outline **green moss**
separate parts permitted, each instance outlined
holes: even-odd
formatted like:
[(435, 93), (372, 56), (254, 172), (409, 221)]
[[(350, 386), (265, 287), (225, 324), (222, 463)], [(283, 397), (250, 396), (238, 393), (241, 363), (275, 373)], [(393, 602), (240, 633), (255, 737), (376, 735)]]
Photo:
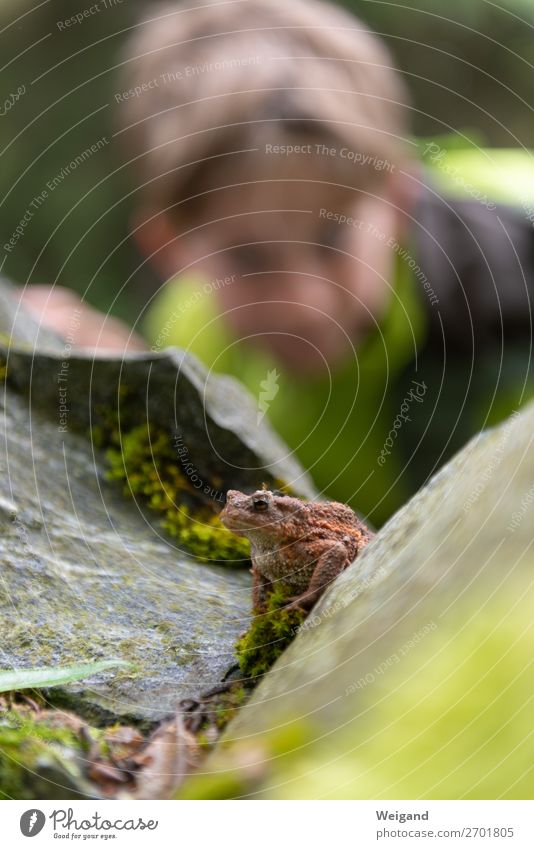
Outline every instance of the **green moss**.
[(221, 694), (215, 706), (215, 723), (221, 732), (248, 699), (251, 691), (243, 686), (242, 684), (236, 683), (227, 693)]
[[(109, 478), (122, 482), (124, 493), (141, 501), (145, 506), (159, 515), (162, 526), (180, 545), (185, 547), (203, 562), (249, 562), (250, 548), (248, 541), (233, 534), (224, 528), (210, 502), (203, 501), (180, 466), (178, 457), (166, 432), (144, 424), (120, 435), (113, 429), (109, 435), (113, 445), (106, 451), (110, 467)], [(105, 432), (100, 425), (93, 430), (93, 437), (100, 446), (106, 443)]]
[[(159, 515), (161, 524), (166, 532), (203, 562), (231, 562), (249, 565), (250, 547), (248, 540), (231, 533), (223, 526), (218, 517), (218, 510), (222, 505), (222, 492), (225, 486), (223, 481), (214, 477), (202, 482), (196, 472), (191, 479), (185, 472), (180, 460), (180, 448), (174, 445), (170, 433), (152, 423), (139, 424), (138, 410), (139, 402), (128, 387), (121, 383), (119, 390), (120, 409), (101, 405), (95, 405), (90, 437), (97, 448), (105, 449), (110, 468), (109, 478), (122, 483), (125, 494), (136, 499), (149, 509)], [(267, 485), (286, 494), (295, 494), (283, 479), (269, 479)], [(220, 500), (213, 500), (220, 493)]]
[(274, 591), (270, 593), (267, 600), (265, 612), (256, 611), (248, 631), (239, 639), (236, 645), (236, 651), (240, 668), (246, 677), (254, 679), (264, 674), (274, 663), (295, 637), (299, 627), (305, 619), (305, 614), (298, 610), (284, 608), (284, 602), (291, 594), (290, 590), (282, 585), (278, 585)]
[(250, 558), (250, 546), (248, 540), (236, 536), (224, 528), (217, 515), (211, 514), (206, 510), (200, 509), (196, 511), (185, 506), (180, 509), (168, 509), (163, 526), (180, 544), (185, 546), (201, 561), (235, 562), (239, 563), (248, 562)]

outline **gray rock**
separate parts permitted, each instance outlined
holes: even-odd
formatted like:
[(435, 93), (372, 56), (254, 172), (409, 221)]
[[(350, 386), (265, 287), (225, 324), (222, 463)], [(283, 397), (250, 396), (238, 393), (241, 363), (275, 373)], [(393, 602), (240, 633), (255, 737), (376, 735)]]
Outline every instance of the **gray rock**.
[(83, 437), (62, 433), (38, 413), (29, 422), (26, 404), (15, 396), (9, 396), (2, 420), (0, 472), (0, 557), (2, 581), (0, 585), (0, 664), (3, 668), (48, 665), (116, 657), (132, 662), (132, 671), (104, 673), (89, 683), (67, 685), (77, 710), (88, 715), (90, 706), (108, 711), (113, 715), (156, 719), (171, 712), (179, 700), (217, 683), (232, 661), (232, 647), (247, 618), (250, 594), (248, 570), (200, 564), (175, 548), (105, 478), (105, 469)]

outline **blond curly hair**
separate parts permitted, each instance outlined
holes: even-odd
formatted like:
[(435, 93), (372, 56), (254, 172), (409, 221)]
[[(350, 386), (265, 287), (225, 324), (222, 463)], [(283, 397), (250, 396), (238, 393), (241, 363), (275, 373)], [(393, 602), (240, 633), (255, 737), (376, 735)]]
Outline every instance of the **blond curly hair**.
[[(307, 140), (332, 146), (341, 145), (354, 152), (352, 160), (332, 162), (332, 168), (350, 170), (356, 156), (362, 164), (389, 162), (392, 168), (406, 157), (408, 130), (408, 99), (404, 84), (382, 42), (359, 20), (339, 8), (318, 0), (219, 0), (196, 6), (191, 1), (158, 7), (140, 24), (130, 41), (122, 65), (121, 87), (115, 94), (121, 130), (144, 201), (158, 210), (184, 201), (201, 186), (206, 187), (231, 164), (245, 171), (247, 159), (241, 151), (263, 151), (267, 143), (287, 148)], [(359, 180), (367, 179), (373, 167), (359, 169)], [(262, 167), (257, 155), (253, 167)]]

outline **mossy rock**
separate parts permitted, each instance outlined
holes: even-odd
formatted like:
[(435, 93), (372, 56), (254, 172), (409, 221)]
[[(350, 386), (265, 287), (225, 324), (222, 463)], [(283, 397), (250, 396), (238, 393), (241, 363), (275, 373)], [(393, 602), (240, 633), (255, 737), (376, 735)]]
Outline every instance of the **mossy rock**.
[(35, 412), (30, 423), (25, 401), (8, 391), (2, 425), (3, 464), (10, 472), (0, 480), (0, 557), (2, 564), (2, 585), (0, 589), (0, 635), (4, 668), (62, 665), (114, 657), (130, 662), (131, 666), (119, 672), (103, 672), (87, 682), (72, 683), (53, 691), (53, 698), (99, 723), (113, 721), (117, 716), (136, 721), (155, 721), (173, 711), (180, 700), (217, 684), (233, 662), (235, 640), (248, 622), (250, 605), (250, 575), (246, 569), (202, 563), (175, 546), (130, 503), (113, 483), (106, 480), (107, 467), (81, 435), (59, 433), (57, 427)]
[[(124, 493), (160, 516), (161, 526), (168, 534), (189, 551), (201, 562), (221, 562), (249, 566), (250, 546), (245, 538), (236, 536), (226, 529), (219, 520), (212, 501), (200, 494), (180, 466), (179, 459), (173, 449), (170, 436), (163, 430), (143, 424), (117, 438), (116, 432), (111, 432), (110, 443), (114, 446), (107, 449), (107, 458), (110, 466), (109, 479), (122, 482)], [(219, 490), (220, 500), (224, 498), (223, 492)]]

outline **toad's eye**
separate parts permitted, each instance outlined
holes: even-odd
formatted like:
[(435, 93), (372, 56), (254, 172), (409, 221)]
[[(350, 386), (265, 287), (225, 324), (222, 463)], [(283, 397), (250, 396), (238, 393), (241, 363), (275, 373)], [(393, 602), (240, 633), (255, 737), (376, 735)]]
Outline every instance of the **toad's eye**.
[(253, 502), (253, 507), (255, 511), (260, 512), (268, 510), (269, 503), (267, 499), (261, 498), (254, 498), (252, 504)]

